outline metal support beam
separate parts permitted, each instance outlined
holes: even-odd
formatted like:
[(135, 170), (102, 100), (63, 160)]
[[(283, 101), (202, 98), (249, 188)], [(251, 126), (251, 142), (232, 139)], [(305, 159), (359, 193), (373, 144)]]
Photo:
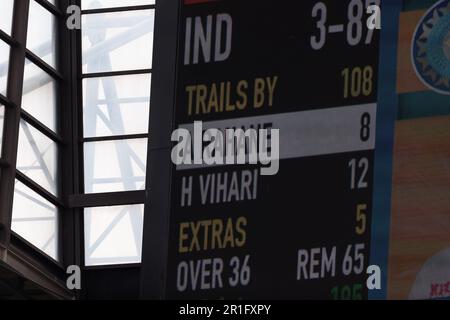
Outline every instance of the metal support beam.
[(15, 181), (20, 117), (21, 113), (21, 108), (24, 68), (26, 52), (26, 44), (28, 20), (28, 15), (30, 0), (14, 1), (14, 15), (12, 29), (12, 36), (17, 42), (16, 46), (11, 47), (10, 62), (8, 81), (7, 97), (15, 106), (6, 108), (5, 112), (3, 154), (3, 158), (10, 166), (3, 169), (0, 184), (0, 224), (4, 227), (0, 234), (0, 243), (8, 249), (11, 233), (12, 207)]
[(154, 63), (153, 74), (156, 81), (152, 81), (152, 90), (150, 121), (150, 130), (151, 136), (149, 140), (147, 170), (147, 197), (144, 218), (144, 234), (142, 254), (141, 287), (141, 299), (165, 299), (165, 283), (166, 277), (169, 234), (171, 179), (172, 164), (170, 157), (171, 144), (170, 139), (173, 128), (173, 121), (175, 104), (177, 52), (180, 0), (165, 0), (157, 1), (155, 13)]
[(87, 194), (73, 195), (69, 196), (68, 203), (69, 208), (79, 208), (109, 206), (131, 205), (136, 204), (142, 204), (145, 200), (145, 191), (127, 191), (125, 192), (99, 193), (93, 194)]
[(46, 271), (45, 269), (29, 260), (23, 256), (16, 250), (7, 250), (0, 245), (0, 254), (3, 258), (1, 262), (16, 273), (23, 276), (37, 285), (45, 289), (53, 295), (61, 299), (72, 299), (73, 297), (71, 292), (66, 287), (64, 282), (54, 280), (56, 279), (54, 275)]

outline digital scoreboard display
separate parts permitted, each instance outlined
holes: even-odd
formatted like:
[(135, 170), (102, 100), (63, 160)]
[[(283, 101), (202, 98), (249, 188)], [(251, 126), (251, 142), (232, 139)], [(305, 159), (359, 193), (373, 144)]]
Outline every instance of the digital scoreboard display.
[(275, 175), (261, 175), (261, 164), (173, 166), (166, 297), (173, 299), (261, 299), (267, 298), (294, 299), (368, 299), (366, 268), (370, 265), (374, 176), (378, 107), (378, 83), (380, 30), (368, 27), (368, 6), (381, 4), (376, 0), (321, 0), (283, 1), (256, 0), (236, 1), (230, 0), (204, 1), (184, 0), (181, 6), (175, 113), (175, 127), (192, 129), (195, 121), (202, 121), (203, 129), (279, 129), (279, 165)]

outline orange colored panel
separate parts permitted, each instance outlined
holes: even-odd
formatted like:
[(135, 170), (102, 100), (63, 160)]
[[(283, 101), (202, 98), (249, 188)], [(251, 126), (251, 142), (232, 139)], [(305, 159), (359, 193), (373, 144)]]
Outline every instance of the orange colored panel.
[(443, 250), (450, 248), (450, 117), (443, 117), (427, 118), (401, 121), (397, 122), (396, 137), (394, 156), (394, 164), (392, 204), (391, 239), (389, 274), (389, 299), (407, 299), (418, 274), (427, 260)]
[(428, 90), (428, 89), (420, 80), (417, 76), (414, 70), (411, 59), (411, 49), (412, 39), (416, 28), (421, 18), (425, 13), (425, 11), (415, 11), (405, 12), (400, 15), (399, 30), (398, 53), (398, 64), (397, 68), (398, 72), (397, 83), (397, 93), (403, 93), (414, 92)]

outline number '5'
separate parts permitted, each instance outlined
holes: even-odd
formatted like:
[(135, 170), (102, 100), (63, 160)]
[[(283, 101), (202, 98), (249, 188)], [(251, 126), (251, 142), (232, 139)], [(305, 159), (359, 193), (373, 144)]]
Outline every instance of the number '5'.
[(355, 228), (357, 236), (358, 235), (362, 235), (364, 234), (366, 230), (367, 220), (366, 209), (367, 211), (367, 205), (365, 204), (360, 204), (358, 205), (357, 206), (356, 219), (359, 224)]

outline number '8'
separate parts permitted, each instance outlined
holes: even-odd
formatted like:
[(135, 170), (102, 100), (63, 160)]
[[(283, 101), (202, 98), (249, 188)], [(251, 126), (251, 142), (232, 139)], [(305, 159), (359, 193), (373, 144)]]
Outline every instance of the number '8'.
[(371, 116), (370, 114), (366, 112), (361, 117), (361, 124), (360, 137), (363, 142), (367, 142), (370, 138), (371, 130), (370, 131), (371, 120)]

